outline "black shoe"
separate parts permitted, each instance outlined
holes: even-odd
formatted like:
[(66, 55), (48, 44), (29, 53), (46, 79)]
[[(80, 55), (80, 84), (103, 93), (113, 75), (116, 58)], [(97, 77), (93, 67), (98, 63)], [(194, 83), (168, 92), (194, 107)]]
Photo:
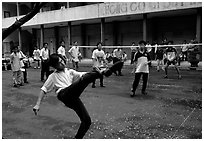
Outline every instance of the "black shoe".
[(23, 82), (26, 83), (30, 83), (27, 81)]
[(19, 85), (15, 84), (12, 86), (17, 88), (20, 87)]
[(21, 83), (17, 85), (21, 86), (25, 86)]
[(100, 85), (100, 87), (106, 87), (104, 85)]
[(143, 91), (142, 92), (143, 95), (147, 95), (147, 92)]
[(164, 78), (168, 78), (167, 74), (166, 76), (165, 74)]

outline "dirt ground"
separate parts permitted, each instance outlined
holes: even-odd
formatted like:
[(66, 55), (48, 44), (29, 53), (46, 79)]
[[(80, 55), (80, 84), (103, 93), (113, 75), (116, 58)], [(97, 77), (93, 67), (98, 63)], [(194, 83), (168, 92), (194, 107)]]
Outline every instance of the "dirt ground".
[[(139, 87), (134, 98), (130, 98), (130, 91), (134, 76), (131, 72), (130, 66), (125, 66), (123, 72), (124, 76), (117, 76), (113, 75), (104, 79), (105, 88), (99, 87), (99, 80), (96, 81), (96, 88), (91, 88), (91, 84), (87, 87), (81, 97), (92, 119), (92, 124), (84, 138), (87, 139), (166, 139), (174, 138), (181, 139), (202, 139), (202, 71), (190, 70), (181, 70), (183, 78), (180, 80), (177, 79), (177, 75), (175, 70), (170, 67), (168, 80), (163, 78), (164, 73), (163, 71), (157, 72), (154, 67), (150, 69), (149, 83), (147, 89), (148, 95), (140, 95), (141, 85)], [(40, 70), (29, 68), (28, 71), (28, 79), (29, 83), (19, 88), (12, 87), (12, 71), (2, 71), (2, 137), (9, 139), (70, 139), (74, 137), (76, 133), (80, 123), (79, 119), (73, 111), (67, 108), (59, 101), (58, 101), (54, 92), (48, 94), (41, 104), (41, 108), (37, 116), (34, 115), (32, 108), (35, 104), (39, 93), (39, 90), (43, 83), (40, 80)], [(91, 69), (91, 66), (82, 66), (79, 71), (87, 71)]]

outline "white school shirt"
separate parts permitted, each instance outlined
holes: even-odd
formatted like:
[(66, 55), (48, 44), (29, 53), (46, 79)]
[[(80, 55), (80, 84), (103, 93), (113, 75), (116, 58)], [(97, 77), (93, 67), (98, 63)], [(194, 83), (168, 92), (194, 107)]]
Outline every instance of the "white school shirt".
[(72, 69), (65, 68), (65, 70), (60, 72), (57, 72), (56, 70), (51, 74), (50, 74), (48, 78), (44, 84), (41, 88), (41, 90), (42, 90), (46, 93), (47, 93), (53, 90), (54, 88), (57, 95), (60, 91), (61, 90), (65, 88), (70, 86), (76, 79), (80, 78), (83, 74), (88, 73), (86, 72), (78, 72)]
[(10, 55), (11, 61), (11, 65), (12, 71), (19, 71), (21, 67), (20, 62), (20, 56), (19, 52), (14, 53), (14, 52)]
[(73, 57), (72, 60), (76, 62), (80, 61), (79, 60), (78, 58), (79, 54), (79, 47), (77, 46), (72, 46), (72, 48), (68, 51), (72, 56)]
[(44, 59), (42, 60), (46, 60), (49, 59), (49, 52), (48, 47), (45, 51), (45, 48), (42, 48), (40, 52), (40, 56)]
[(93, 67), (94, 67), (98, 66), (96, 67), (103, 66), (103, 62), (104, 64), (103, 59), (105, 60), (106, 58), (105, 52), (102, 50), (99, 51), (98, 49), (95, 49), (92, 54), (93, 63)]
[(134, 59), (136, 60), (134, 61), (137, 61), (135, 73), (141, 73), (141, 72), (145, 73), (149, 73), (149, 65), (146, 63), (150, 60), (149, 55), (149, 54), (145, 52), (142, 52), (138, 51), (135, 55)]
[(123, 58), (122, 57), (123, 51), (121, 49), (117, 50), (119, 49), (114, 49), (113, 53), (113, 57), (115, 57), (119, 59)]
[(59, 55), (60, 53), (62, 56), (66, 56), (65, 52), (65, 48), (62, 46), (60, 46), (57, 51)]
[(40, 51), (41, 50), (37, 49), (33, 51), (34, 59), (39, 60), (40, 60)]

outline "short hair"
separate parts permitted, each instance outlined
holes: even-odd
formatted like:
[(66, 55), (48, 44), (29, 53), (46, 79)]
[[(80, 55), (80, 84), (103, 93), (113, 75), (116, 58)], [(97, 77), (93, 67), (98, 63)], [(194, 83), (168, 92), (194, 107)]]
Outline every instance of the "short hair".
[(64, 42), (66, 41), (62, 40), (61, 39), (60, 44), (63, 42), (66, 43)]
[(168, 42), (169, 45), (169, 43), (173, 44), (173, 41), (172, 40)]
[(43, 47), (44, 46), (47, 44), (48, 46), (48, 43), (43, 43)]
[(13, 50), (17, 49), (18, 51), (18, 46), (13, 46), (12, 50)]
[(140, 43), (138, 44), (142, 44), (146, 45), (147, 43), (143, 40), (142, 40), (138, 42)]
[(97, 48), (100, 43), (102, 46), (102, 42), (99, 42), (96, 44)]
[(50, 67), (51, 66), (55, 68), (58, 64), (59, 60), (60, 57), (66, 64), (66, 59), (60, 54), (54, 53), (50, 55), (48, 63)]

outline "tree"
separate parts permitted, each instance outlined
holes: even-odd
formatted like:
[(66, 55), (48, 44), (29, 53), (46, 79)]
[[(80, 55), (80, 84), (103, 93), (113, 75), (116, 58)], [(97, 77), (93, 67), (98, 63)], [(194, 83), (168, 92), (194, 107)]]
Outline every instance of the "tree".
[(3, 40), (13, 32), (19, 28), (25, 23), (34, 17), (39, 11), (46, 3), (47, 2), (39, 2), (35, 3), (35, 4), (32, 10), (27, 14), (23, 17), (18, 20), (17, 18), (16, 21), (9, 27), (3, 31), (2, 36), (2, 40)]

